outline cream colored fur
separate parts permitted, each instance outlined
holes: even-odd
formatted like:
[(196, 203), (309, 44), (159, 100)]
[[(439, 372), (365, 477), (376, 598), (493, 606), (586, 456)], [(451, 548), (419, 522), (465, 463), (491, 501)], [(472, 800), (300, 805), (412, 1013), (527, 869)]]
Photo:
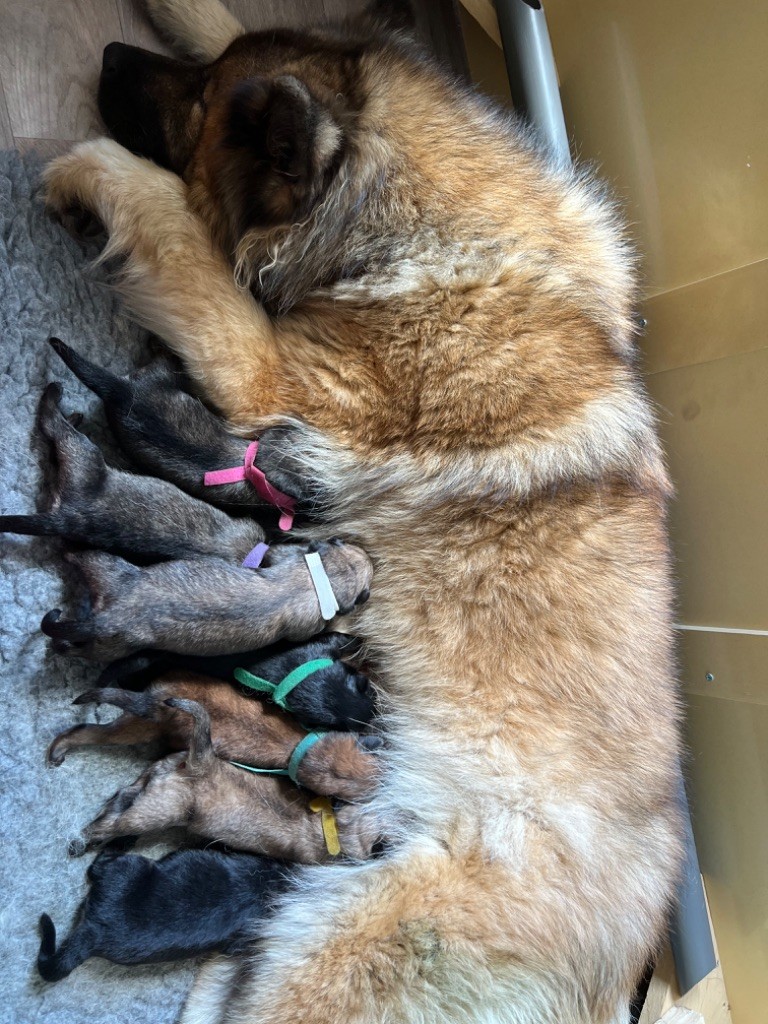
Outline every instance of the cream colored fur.
[(169, 38), (182, 50), (197, 59), (204, 61), (214, 61), (235, 38), (244, 32), (243, 27), (224, 5), (214, 0), (145, 0), (147, 10), (158, 29)]

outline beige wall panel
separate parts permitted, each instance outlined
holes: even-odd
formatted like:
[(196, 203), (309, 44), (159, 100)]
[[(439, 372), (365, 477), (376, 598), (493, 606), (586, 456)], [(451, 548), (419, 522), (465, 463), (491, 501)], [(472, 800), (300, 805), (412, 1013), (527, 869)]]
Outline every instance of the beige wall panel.
[(470, 71), (471, 79), (483, 92), (508, 106), (512, 105), (509, 83), (502, 51), (476, 20), (464, 7), (460, 7), (459, 12)]
[(566, 119), (579, 155), (598, 162), (602, 174), (614, 182), (626, 203), (646, 264), (650, 293), (681, 286), (768, 257), (768, 132), (765, 127), (768, 110), (768, 2), (752, 0), (736, 5), (706, 0), (546, 0), (547, 17), (558, 67)]
[(682, 684), (686, 693), (723, 699), (758, 704), (768, 707), (768, 636), (755, 636), (681, 631), (679, 638), (679, 654)]
[(768, 707), (696, 695), (689, 698), (689, 740), (691, 756), (688, 772), (697, 844), (734, 1024), (766, 1024), (768, 999)]
[(641, 345), (644, 355), (645, 370), (650, 373), (752, 351), (768, 346), (768, 259), (692, 285), (654, 296), (645, 302), (644, 313), (648, 321), (648, 328)]
[(768, 400), (768, 348), (757, 352), (672, 370), (648, 378), (649, 391), (660, 407), (661, 430), (677, 495), (672, 505), (670, 522), (679, 579), (679, 621), (686, 624), (742, 628), (768, 629)]

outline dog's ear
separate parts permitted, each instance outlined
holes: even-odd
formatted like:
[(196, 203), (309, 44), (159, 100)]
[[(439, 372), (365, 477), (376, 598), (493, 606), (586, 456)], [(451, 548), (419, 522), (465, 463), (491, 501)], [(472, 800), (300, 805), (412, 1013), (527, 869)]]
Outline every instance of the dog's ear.
[(324, 172), (340, 148), (342, 134), (330, 111), (312, 95), (304, 83), (292, 75), (283, 75), (274, 79), (252, 78), (238, 84), (233, 91), (226, 142), (230, 146), (248, 151), (268, 164), (272, 171), (290, 182), (305, 184)]

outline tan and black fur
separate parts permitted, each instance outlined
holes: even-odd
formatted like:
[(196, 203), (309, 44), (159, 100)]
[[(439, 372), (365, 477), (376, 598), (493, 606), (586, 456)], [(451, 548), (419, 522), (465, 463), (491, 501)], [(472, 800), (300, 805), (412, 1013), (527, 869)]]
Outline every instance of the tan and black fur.
[[(218, 757), (212, 744), (210, 719), (204, 706), (188, 698), (170, 697), (171, 707), (192, 717), (188, 748), (157, 760), (130, 785), (114, 793), (97, 816), (70, 845), (70, 855), (77, 856), (118, 838), (151, 835), (173, 827), (185, 828), (188, 834), (222, 842), (234, 849), (306, 864), (325, 862), (339, 855), (328, 852), (320, 815), (309, 808), (313, 797), (285, 778), (254, 774)], [(350, 858), (365, 859), (379, 838), (373, 831), (371, 824), (357, 814), (353, 805), (343, 805), (335, 813), (341, 853)]]
[[(76, 698), (75, 704), (110, 704), (122, 709), (122, 714), (111, 723), (78, 725), (58, 735), (49, 746), (47, 760), (50, 765), (60, 765), (70, 750), (95, 745), (150, 746), (158, 756), (189, 748), (193, 723), (189, 715), (167, 703), (173, 698), (192, 700), (204, 708), (210, 719), (213, 750), (219, 758), (262, 768), (287, 769), (291, 753), (308, 733), (291, 716), (255, 697), (246, 697), (228, 683), (190, 673), (169, 673), (140, 693), (110, 688), (90, 690)], [(313, 792), (353, 802), (371, 796), (378, 785), (378, 764), (370, 752), (381, 747), (381, 740), (374, 735), (364, 737), (351, 733), (329, 732), (311, 746), (299, 764), (297, 779), (300, 785)]]
[[(630, 992), (664, 928), (679, 861), (677, 804), (678, 714), (671, 653), (669, 562), (664, 520), (669, 488), (650, 409), (633, 365), (634, 267), (613, 209), (589, 177), (549, 163), (519, 126), (437, 70), (404, 33), (370, 22), (327, 33), (243, 35), (215, 0), (149, 0), (149, 10), (185, 49), (206, 60), (187, 104), (165, 107), (152, 64), (125, 56), (160, 122), (164, 170), (106, 139), (86, 143), (48, 169), (48, 201), (59, 213), (85, 206), (110, 232), (109, 251), (127, 255), (123, 289), (134, 313), (162, 335), (238, 431), (261, 434), (259, 464), (279, 488), (312, 500), (308, 508), (370, 552), (377, 572), (371, 600), (355, 621), (390, 704), (385, 783), (364, 814), (400, 832), (392, 854), (344, 873), (307, 871), (275, 917), (264, 925), (257, 959), (216, 961), (204, 970), (183, 1017), (184, 1024), (325, 1024), (337, 1018), (347, 1024), (627, 1024)], [(120, 53), (112, 55), (110, 75), (120, 83)]]

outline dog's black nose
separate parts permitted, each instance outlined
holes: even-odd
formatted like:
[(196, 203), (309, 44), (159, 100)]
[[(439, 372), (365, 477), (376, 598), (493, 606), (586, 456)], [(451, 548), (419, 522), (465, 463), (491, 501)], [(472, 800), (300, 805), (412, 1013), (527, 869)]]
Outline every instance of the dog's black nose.
[(117, 74), (121, 63), (121, 59), (124, 53), (129, 47), (122, 43), (118, 42), (112, 42), (106, 46), (103, 52), (102, 71), (102, 76), (107, 77), (111, 77)]

